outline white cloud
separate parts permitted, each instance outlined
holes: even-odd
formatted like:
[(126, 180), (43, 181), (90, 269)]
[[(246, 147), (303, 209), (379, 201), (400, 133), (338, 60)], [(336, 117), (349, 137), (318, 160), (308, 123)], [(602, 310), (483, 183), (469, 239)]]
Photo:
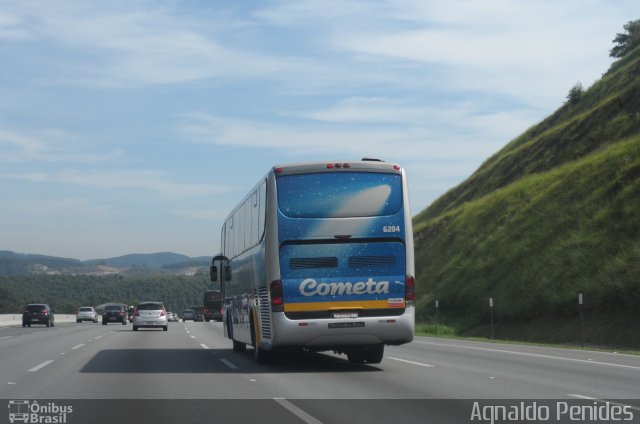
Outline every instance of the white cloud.
[(60, 198), (48, 198), (14, 199), (10, 202), (4, 202), (0, 207), (5, 217), (11, 215), (19, 216), (22, 219), (45, 218), (49, 223), (53, 219), (62, 219), (66, 220), (83, 219), (89, 218), (99, 220), (104, 220), (113, 216), (113, 210), (101, 202), (97, 202), (92, 199), (65, 196)]
[(0, 162), (10, 163), (43, 162), (53, 163), (58, 162), (91, 164), (115, 159), (123, 155), (123, 150), (118, 148), (107, 152), (97, 152), (87, 151), (92, 145), (85, 140), (79, 140), (77, 136), (59, 129), (44, 129), (32, 130), (28, 133), (0, 128)]
[(43, 173), (4, 174), (4, 178), (8, 178), (33, 182), (44, 182), (89, 187), (99, 189), (134, 190), (140, 189), (177, 197), (196, 197), (222, 193), (228, 190), (223, 186), (208, 184), (179, 183), (168, 180), (161, 172), (145, 170), (127, 170), (113, 168), (89, 171), (83, 171), (68, 169), (47, 174)]
[(439, 107), (415, 106), (391, 99), (377, 98), (350, 98), (339, 102), (335, 106), (320, 110), (304, 111), (288, 114), (299, 119), (280, 125), (270, 122), (224, 118), (214, 114), (200, 113), (182, 115), (182, 121), (175, 127), (181, 136), (198, 142), (242, 148), (257, 148), (289, 152), (293, 154), (325, 154), (337, 152), (358, 157), (366, 154), (400, 161), (420, 158), (426, 160), (466, 160), (470, 158), (486, 157), (528, 128), (534, 122), (536, 110), (520, 110), (487, 112), (468, 102), (446, 104)]
[(220, 222), (226, 218), (230, 210), (225, 210), (214, 208), (203, 208), (201, 207), (196, 209), (179, 209), (173, 212), (182, 218), (187, 220), (198, 221), (209, 221)]
[[(11, 16), (18, 30), (26, 35), (65, 51), (76, 50), (87, 56), (87, 60), (65, 64), (61, 61), (59, 65), (73, 76), (62, 77), (48, 76), (49, 84), (52, 80), (68, 84), (85, 84), (105, 87), (126, 84), (174, 84), (219, 78), (255, 77), (278, 72), (282, 69), (282, 61), (256, 51), (241, 49), (216, 40), (218, 32), (223, 33), (236, 29), (244, 23), (231, 23), (222, 9), (217, 13), (207, 12), (202, 15), (190, 14), (176, 14), (175, 6), (168, 3), (151, 5), (147, 2), (115, 2), (115, 7), (105, 8), (101, 5), (92, 3), (36, 1), (13, 6), (16, 11)], [(29, 20), (21, 19), (20, 15), (33, 17)]]
[(8, 13), (4, 11), (0, 11), (0, 40), (23, 41), (30, 39), (31, 35), (28, 31), (23, 28), (23, 20), (17, 15)]

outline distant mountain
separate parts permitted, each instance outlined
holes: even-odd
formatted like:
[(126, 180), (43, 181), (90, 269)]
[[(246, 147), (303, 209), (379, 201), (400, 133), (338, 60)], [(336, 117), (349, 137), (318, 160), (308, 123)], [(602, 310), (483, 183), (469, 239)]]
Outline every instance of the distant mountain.
[(209, 266), (211, 258), (206, 256), (192, 258), (185, 255), (168, 252), (145, 254), (130, 254), (114, 258), (96, 259), (82, 261), (70, 258), (63, 258), (34, 254), (24, 254), (3, 250), (0, 254), (0, 275), (59, 274), (84, 274), (103, 275), (121, 272), (130, 272), (143, 273), (148, 271), (173, 272), (189, 268), (204, 268)]
[(166, 265), (190, 261), (192, 258), (185, 255), (168, 252), (161, 252), (163, 253), (139, 254), (130, 254), (114, 258), (102, 259), (96, 259), (84, 261), (85, 265), (105, 265), (111, 267), (122, 269), (128, 268), (155, 269), (159, 269)]
[(70, 268), (75, 268), (82, 267), (83, 263), (77, 259), (65, 258), (33, 254), (27, 254), (17, 253), (10, 251), (0, 251), (0, 275), (9, 275), (28, 274), (46, 271), (49, 269)]
[(211, 258), (207, 257), (202, 257), (198, 258), (191, 259), (187, 261), (163, 265), (160, 269), (167, 270), (176, 270), (196, 267), (199, 268), (205, 267), (209, 267), (211, 263)]

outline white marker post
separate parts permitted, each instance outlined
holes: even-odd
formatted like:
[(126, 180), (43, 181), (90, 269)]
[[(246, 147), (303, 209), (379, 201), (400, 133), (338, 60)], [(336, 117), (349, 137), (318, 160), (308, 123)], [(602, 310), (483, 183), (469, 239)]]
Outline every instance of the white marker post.
[(584, 349), (585, 340), (584, 333), (584, 315), (583, 308), (584, 310), (583, 299), (583, 292), (578, 292), (578, 302), (580, 310), (581, 332), (581, 348)]
[(435, 300), (436, 316), (436, 337), (438, 336), (438, 332), (439, 314), (439, 300)]
[(491, 296), (489, 299), (491, 326), (491, 339), (495, 338), (494, 337), (494, 304), (493, 299)]

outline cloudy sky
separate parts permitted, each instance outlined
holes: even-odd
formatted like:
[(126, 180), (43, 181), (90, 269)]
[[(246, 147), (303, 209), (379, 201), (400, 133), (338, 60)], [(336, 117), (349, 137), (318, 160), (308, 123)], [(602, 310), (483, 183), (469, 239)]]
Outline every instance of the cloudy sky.
[(0, 249), (84, 259), (166, 251), (201, 257), (218, 252), (221, 221), (273, 164), (313, 160), (356, 160), (368, 155), (399, 163), (408, 171), (414, 215), (470, 175), (490, 155), (559, 107), (576, 81), (587, 87), (609, 69), (612, 40), (627, 21), (640, 18), (640, 3), (636, 0), (484, 0), (480, 1), (422, 0), (140, 1), (0, 0)]

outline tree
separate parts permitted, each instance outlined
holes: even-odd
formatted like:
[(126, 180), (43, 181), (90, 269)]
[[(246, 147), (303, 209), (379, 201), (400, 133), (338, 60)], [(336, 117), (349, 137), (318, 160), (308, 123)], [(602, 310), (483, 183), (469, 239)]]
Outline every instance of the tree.
[(567, 101), (571, 104), (575, 104), (579, 102), (582, 97), (584, 93), (584, 89), (581, 83), (577, 82), (570, 90), (567, 96)]
[(623, 26), (625, 32), (617, 34), (613, 41), (616, 45), (610, 50), (610, 56), (616, 58), (622, 58), (640, 44), (640, 20), (636, 20), (634, 21), (630, 21)]

